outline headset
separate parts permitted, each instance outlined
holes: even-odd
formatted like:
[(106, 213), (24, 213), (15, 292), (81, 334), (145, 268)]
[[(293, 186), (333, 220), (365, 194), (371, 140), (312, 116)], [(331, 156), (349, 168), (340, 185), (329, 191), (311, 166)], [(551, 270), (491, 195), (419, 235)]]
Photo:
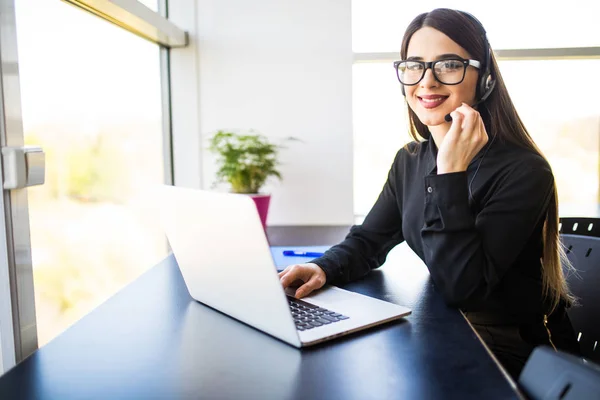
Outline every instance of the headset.
[[(480, 30), (484, 45), (485, 61), (483, 67), (483, 71), (480, 71), (478, 83), (476, 89), (477, 102), (471, 106), (474, 107), (487, 99), (493, 91), (497, 81), (492, 77), (491, 70), (491, 49), (488, 42), (486, 30), (478, 19), (468, 12), (462, 11), (458, 11), (476, 24)], [(401, 83), (401, 89), (403, 96), (406, 96), (404, 85)], [(448, 113), (446, 117), (446, 121), (450, 122), (451, 118)]]
[(460, 11), (464, 15), (468, 17), (478, 25), (482, 33), (481, 35), (484, 45), (485, 61), (483, 73), (480, 74), (476, 95), (478, 99), (475, 105), (476, 105), (484, 101), (489, 97), (496, 85), (496, 80), (492, 77), (491, 70), (491, 49), (487, 38), (487, 34), (484, 27), (478, 19), (468, 12)]

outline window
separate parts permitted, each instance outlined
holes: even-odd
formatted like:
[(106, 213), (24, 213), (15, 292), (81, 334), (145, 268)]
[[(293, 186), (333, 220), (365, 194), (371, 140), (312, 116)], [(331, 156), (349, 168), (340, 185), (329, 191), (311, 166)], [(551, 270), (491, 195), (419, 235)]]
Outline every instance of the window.
[[(595, 59), (581, 60), (539, 60), (501, 61), (499, 65), (513, 102), (531, 135), (551, 164), (556, 181), (559, 195), (560, 216), (600, 216), (598, 209), (599, 199), (598, 187), (600, 183), (599, 165), (600, 135), (600, 110), (594, 94), (600, 92), (600, 83), (597, 79), (585, 77), (591, 72), (600, 70), (600, 60)], [(559, 77), (568, 75), (575, 77), (573, 82), (561, 82)], [(572, 84), (580, 81), (586, 84)]]
[(406, 107), (404, 99), (401, 93), (401, 88), (391, 62), (383, 63), (358, 63), (353, 65), (353, 120), (354, 132), (353, 136), (354, 150), (354, 205), (355, 215), (365, 215), (376, 200), (382, 188), (396, 153), (402, 146), (410, 140), (406, 115)]
[(16, 0), (16, 11), (22, 107), (25, 142), (42, 146), (46, 153), (46, 184), (29, 189), (29, 212), (39, 346), (44, 344), (167, 255), (166, 240), (145, 213), (147, 206), (142, 194), (147, 185), (165, 182), (159, 47), (64, 2), (40, 0)]

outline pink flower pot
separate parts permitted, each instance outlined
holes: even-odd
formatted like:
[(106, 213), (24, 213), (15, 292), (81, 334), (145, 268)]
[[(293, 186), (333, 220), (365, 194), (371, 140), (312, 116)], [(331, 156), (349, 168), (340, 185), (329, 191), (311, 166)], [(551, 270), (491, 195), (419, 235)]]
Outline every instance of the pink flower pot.
[(249, 194), (255, 203), (263, 228), (266, 233), (266, 224), (268, 212), (271, 196), (270, 194)]

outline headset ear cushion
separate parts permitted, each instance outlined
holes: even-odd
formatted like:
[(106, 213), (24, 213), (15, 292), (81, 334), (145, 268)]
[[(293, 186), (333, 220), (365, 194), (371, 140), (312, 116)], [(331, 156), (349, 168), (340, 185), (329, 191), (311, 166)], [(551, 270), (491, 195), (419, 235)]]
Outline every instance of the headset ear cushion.
[(488, 79), (489, 75), (486, 70), (484, 73), (483, 71), (481, 75), (479, 78), (477, 90), (477, 101), (481, 100), (484, 95), (486, 91), (486, 83)]
[(487, 92), (492, 86), (492, 79), (491, 74), (488, 74), (488, 75), (485, 81), (485, 91)]
[(492, 77), (490, 73), (485, 73), (487, 74), (482, 75), (479, 85), (479, 97), (480, 101), (486, 100), (493, 90), (495, 86), (495, 81)]

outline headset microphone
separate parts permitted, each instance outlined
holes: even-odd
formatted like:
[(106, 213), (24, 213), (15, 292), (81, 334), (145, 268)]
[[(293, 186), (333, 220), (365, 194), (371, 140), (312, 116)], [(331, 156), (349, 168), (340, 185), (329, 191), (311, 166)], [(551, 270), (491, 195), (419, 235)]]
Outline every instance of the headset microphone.
[[(450, 114), (446, 114), (444, 118), (446, 122), (451, 122), (452, 120), (452, 118)], [(473, 108), (474, 108), (478, 105), (482, 103), (485, 99), (480, 99), (471, 106)]]

